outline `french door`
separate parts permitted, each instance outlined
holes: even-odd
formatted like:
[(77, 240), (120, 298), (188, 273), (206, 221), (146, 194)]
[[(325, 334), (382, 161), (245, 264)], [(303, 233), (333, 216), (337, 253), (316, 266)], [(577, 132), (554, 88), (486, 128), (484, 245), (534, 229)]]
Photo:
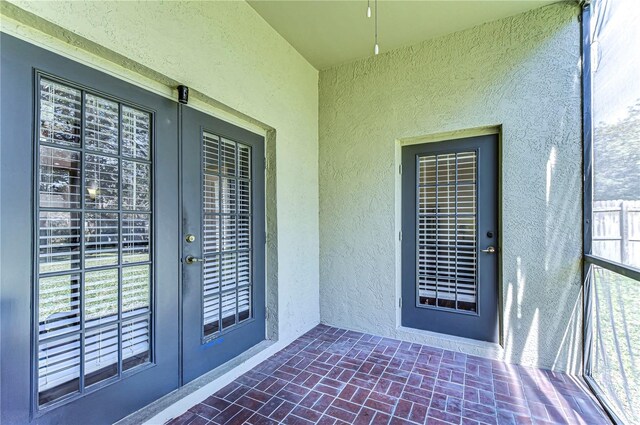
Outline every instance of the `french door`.
[(260, 136), (190, 108), (182, 106), (182, 237), (183, 253), (182, 257), (183, 341), (183, 378), (186, 383), (229, 360), (265, 339), (265, 280), (264, 246), (265, 242), (264, 201), (264, 138)]
[(5, 34), (0, 34), (1, 52), (1, 252), (1, 423), (106, 424), (116, 421), (234, 357), (264, 339), (264, 143), (263, 138), (112, 77)]
[(2, 97), (2, 205), (2, 421), (8, 423), (111, 423), (178, 387), (178, 304), (176, 300), (178, 276), (178, 210), (175, 206), (178, 192), (177, 108), (174, 102), (2, 33)]
[(407, 146), (402, 149), (402, 325), (409, 327), (498, 343), (498, 234), (498, 145), (497, 136), (492, 135), (435, 143)]

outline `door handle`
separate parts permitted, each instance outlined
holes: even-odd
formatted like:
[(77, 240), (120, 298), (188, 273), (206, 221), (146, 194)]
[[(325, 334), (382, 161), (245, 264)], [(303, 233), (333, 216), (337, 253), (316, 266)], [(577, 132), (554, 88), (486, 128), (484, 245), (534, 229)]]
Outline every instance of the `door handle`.
[(193, 264), (198, 262), (202, 262), (206, 261), (202, 258), (197, 258), (192, 255), (188, 255), (185, 259), (185, 263), (188, 264)]
[(481, 250), (481, 252), (488, 253), (492, 254), (496, 252), (496, 248), (493, 246), (489, 246), (485, 249)]

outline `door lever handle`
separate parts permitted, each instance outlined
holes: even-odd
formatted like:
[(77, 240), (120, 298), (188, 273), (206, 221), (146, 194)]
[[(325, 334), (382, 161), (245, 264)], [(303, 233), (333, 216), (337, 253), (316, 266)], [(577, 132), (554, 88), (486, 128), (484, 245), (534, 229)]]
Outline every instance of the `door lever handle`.
[(185, 263), (188, 264), (193, 264), (198, 262), (202, 262), (206, 261), (202, 258), (197, 258), (191, 255), (188, 255), (185, 259)]
[(485, 249), (481, 250), (481, 252), (488, 253), (492, 254), (496, 252), (496, 248), (494, 246), (490, 246)]

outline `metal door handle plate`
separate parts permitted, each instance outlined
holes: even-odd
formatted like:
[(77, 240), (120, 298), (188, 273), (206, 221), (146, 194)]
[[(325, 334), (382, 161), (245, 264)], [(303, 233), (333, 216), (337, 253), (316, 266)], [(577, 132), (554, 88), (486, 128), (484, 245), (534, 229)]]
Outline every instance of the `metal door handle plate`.
[(496, 248), (492, 246), (490, 246), (485, 249), (484, 249), (480, 251), (486, 253), (490, 253), (492, 254), (496, 252)]
[(193, 264), (197, 262), (204, 262), (204, 259), (200, 258), (197, 258), (191, 255), (188, 255), (185, 259), (185, 263), (188, 264)]

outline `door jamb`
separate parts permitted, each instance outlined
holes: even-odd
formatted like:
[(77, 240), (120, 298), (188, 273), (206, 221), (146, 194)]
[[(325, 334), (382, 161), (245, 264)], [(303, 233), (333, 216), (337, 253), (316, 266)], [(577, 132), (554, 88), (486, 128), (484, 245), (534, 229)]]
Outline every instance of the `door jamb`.
[(178, 313), (178, 369), (178, 379), (179, 389), (185, 385), (184, 380), (183, 351), (184, 347), (183, 328), (183, 314), (184, 310), (183, 305), (183, 282), (182, 259), (184, 254), (183, 233), (183, 211), (182, 207), (183, 203), (182, 177), (183, 169), (182, 161), (183, 157), (183, 110), (184, 106), (179, 102), (177, 110), (177, 120), (178, 134), (177, 138), (178, 148), (178, 155), (177, 159), (178, 163), (178, 223), (176, 223), (178, 230), (178, 256), (177, 260), (179, 264), (178, 283), (177, 287)]

